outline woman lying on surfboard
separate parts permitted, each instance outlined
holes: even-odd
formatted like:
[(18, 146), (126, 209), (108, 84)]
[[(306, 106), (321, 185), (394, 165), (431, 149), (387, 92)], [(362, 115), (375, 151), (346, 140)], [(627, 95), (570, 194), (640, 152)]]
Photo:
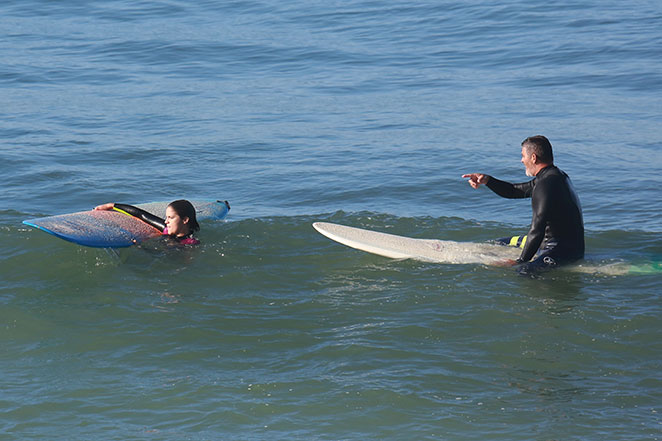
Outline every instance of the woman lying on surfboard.
[(181, 244), (190, 245), (196, 245), (200, 243), (192, 234), (200, 229), (199, 225), (196, 219), (196, 211), (192, 204), (186, 200), (176, 200), (168, 205), (166, 209), (166, 217), (163, 219), (137, 207), (125, 204), (115, 203), (108, 203), (97, 206), (94, 210), (115, 210), (135, 217), (156, 228), (164, 234)]

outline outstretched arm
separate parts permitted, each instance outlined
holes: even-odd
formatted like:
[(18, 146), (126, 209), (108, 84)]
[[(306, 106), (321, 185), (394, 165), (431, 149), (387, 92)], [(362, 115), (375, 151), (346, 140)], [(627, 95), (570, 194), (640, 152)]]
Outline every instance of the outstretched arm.
[(135, 217), (163, 232), (166, 227), (165, 222), (163, 219), (137, 207), (131, 205), (115, 203), (107, 203), (95, 207), (95, 210), (115, 210)]
[(463, 174), (461, 178), (469, 178), (468, 182), (475, 190), (481, 185), (486, 185), (494, 192), (500, 196), (506, 198), (523, 198), (530, 197), (533, 189), (533, 180), (525, 183), (517, 184), (512, 184), (495, 178), (489, 175), (479, 173)]

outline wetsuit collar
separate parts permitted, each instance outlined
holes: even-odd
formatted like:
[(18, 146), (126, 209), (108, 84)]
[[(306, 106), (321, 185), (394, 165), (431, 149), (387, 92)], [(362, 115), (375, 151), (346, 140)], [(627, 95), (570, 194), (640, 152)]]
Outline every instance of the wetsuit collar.
[(538, 172), (535, 176), (535, 177), (539, 177), (542, 174), (548, 170), (550, 170), (553, 168), (555, 168), (554, 164), (550, 164), (548, 165), (547, 165), (538, 171)]

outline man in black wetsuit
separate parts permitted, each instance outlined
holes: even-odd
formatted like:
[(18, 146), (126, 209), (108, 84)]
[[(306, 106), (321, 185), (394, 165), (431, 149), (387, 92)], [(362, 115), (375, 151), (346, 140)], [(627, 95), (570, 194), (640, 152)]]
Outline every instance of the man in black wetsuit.
[(584, 254), (584, 230), (581, 206), (568, 175), (553, 165), (553, 155), (551, 143), (546, 137), (539, 135), (525, 139), (522, 143), (521, 160), (526, 169), (526, 174), (535, 178), (527, 183), (512, 184), (481, 173), (464, 174), (462, 178), (469, 178), (469, 183), (474, 189), (484, 184), (497, 194), (506, 198), (531, 198), (533, 214), (530, 229), (520, 257), (515, 261), (505, 261), (504, 265), (521, 265), (520, 272), (528, 272), (573, 262), (583, 258)]

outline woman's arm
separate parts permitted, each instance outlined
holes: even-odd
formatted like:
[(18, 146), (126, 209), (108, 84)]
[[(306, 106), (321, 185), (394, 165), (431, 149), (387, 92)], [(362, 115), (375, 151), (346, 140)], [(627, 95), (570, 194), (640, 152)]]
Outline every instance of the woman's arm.
[(130, 215), (139, 219), (163, 232), (166, 227), (164, 219), (163, 219), (137, 207), (131, 205), (118, 203), (107, 203), (95, 207), (95, 210), (113, 210), (121, 212), (125, 214)]

